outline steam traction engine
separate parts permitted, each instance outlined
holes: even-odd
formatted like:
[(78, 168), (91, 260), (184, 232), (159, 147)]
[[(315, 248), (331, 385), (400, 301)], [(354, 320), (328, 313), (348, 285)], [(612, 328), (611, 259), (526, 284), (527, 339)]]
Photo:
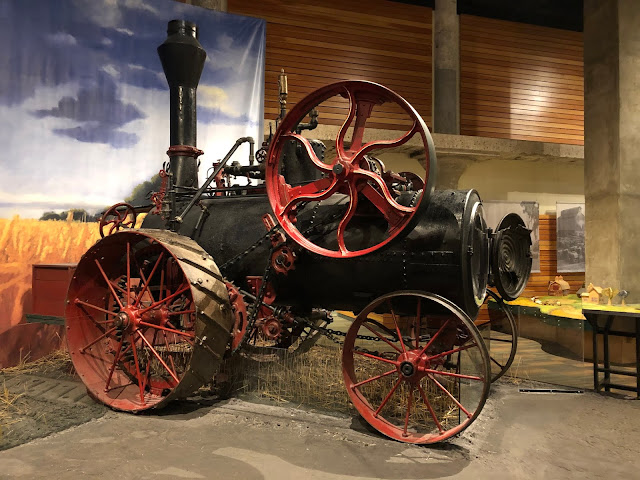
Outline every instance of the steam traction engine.
[[(104, 237), (82, 257), (69, 288), (66, 312), (68, 346), (75, 366), (92, 397), (114, 409), (135, 412), (161, 407), (173, 399), (187, 396), (212, 379), (225, 356), (306, 351), (322, 333), (334, 338), (341, 333), (329, 328), (329, 309), (360, 312), (344, 335), (343, 374), (348, 395), (364, 419), (383, 434), (403, 442), (434, 443), (458, 433), (476, 419), (487, 397), (492, 376), (486, 343), (473, 321), (485, 299), (489, 278), (504, 297), (515, 298), (522, 290), (530, 273), (529, 234), (519, 216), (508, 216), (495, 234), (486, 228), (480, 197), (475, 191), (434, 191), (436, 160), (432, 139), (421, 117), (403, 98), (379, 84), (348, 80), (319, 89), (297, 104), (255, 156), (252, 138), (239, 139), (226, 157), (213, 165), (211, 174), (199, 188), (196, 140), (196, 90), (206, 55), (198, 43), (195, 24), (174, 20), (168, 25), (168, 38), (158, 49), (171, 92), (171, 143), (168, 166), (161, 171), (162, 188), (152, 196), (153, 206), (139, 230), (127, 229), (139, 208), (120, 203), (110, 209), (99, 224)], [(418, 155), (421, 172), (389, 172), (381, 159), (391, 151), (410, 146)], [(309, 137), (322, 115), (335, 116), (348, 111), (331, 148)], [(376, 138), (380, 112), (406, 123), (406, 131), (395, 138)], [(228, 162), (241, 143), (250, 143), (249, 165)], [(243, 186), (234, 185), (238, 178), (255, 179)], [(286, 77), (281, 77), (281, 97), (286, 96)]]

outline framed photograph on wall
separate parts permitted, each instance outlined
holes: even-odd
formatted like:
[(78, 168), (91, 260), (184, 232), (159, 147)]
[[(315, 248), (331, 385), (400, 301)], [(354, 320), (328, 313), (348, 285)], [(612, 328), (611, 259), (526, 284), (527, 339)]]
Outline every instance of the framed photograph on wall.
[(585, 205), (582, 203), (556, 203), (556, 229), (557, 237), (556, 241), (557, 249), (557, 271), (561, 273), (564, 272), (585, 272)]
[(539, 203), (530, 201), (516, 202), (487, 201), (483, 202), (487, 226), (495, 231), (498, 224), (504, 216), (510, 213), (515, 213), (521, 216), (524, 221), (527, 228), (531, 230), (531, 236), (532, 244), (531, 248), (532, 260), (532, 272), (540, 272), (539, 228)]

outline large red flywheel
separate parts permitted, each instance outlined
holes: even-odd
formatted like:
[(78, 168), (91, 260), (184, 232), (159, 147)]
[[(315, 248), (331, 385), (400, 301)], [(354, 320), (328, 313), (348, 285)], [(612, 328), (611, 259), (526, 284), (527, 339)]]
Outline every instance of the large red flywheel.
[[(277, 220), (290, 237), (303, 247), (317, 254), (335, 258), (348, 258), (363, 255), (379, 249), (410, 229), (417, 219), (417, 213), (426, 208), (435, 183), (436, 171), (435, 150), (431, 136), (422, 118), (406, 100), (391, 90), (376, 83), (361, 81), (342, 81), (319, 89), (297, 103), (281, 123), (273, 137), (267, 157), (266, 182), (269, 199)], [(300, 126), (308, 113), (319, 105), (320, 114), (340, 111), (335, 104), (341, 99), (348, 101), (348, 114), (336, 136), (335, 149), (326, 159), (318, 155), (310, 140), (302, 134)], [(299, 227), (299, 216), (319, 203), (343, 206), (343, 211), (334, 225), (321, 241)], [(413, 137), (412, 152), (418, 152), (414, 167), (417, 171), (400, 174), (385, 171), (383, 162), (379, 158), (409, 144)], [(287, 177), (286, 162), (292, 161), (291, 145), (295, 145), (311, 163), (307, 168), (316, 169), (315, 181), (300, 181)], [(348, 231), (357, 229), (358, 218), (366, 218), (369, 225), (372, 219), (382, 225), (383, 236), (370, 241), (361, 241), (368, 234)], [(391, 134), (380, 122), (389, 117), (394, 118), (397, 124), (406, 126), (406, 130)]]
[(138, 230), (113, 234), (100, 241), (85, 254), (79, 263), (68, 292), (66, 314), (68, 348), (74, 365), (89, 393), (97, 400), (114, 409), (135, 412), (160, 406), (172, 399), (184, 397), (195, 391), (216, 373), (226, 349), (233, 322), (227, 289), (213, 260), (193, 240), (167, 231), (153, 230)]

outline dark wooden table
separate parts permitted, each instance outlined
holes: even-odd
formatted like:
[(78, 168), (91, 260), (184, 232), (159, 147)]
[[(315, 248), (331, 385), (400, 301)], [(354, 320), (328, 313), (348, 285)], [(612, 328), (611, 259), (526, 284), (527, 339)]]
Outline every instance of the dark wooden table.
[[(590, 324), (593, 330), (593, 362), (594, 390), (600, 393), (604, 387), (604, 392), (610, 392), (611, 388), (635, 392), (637, 397), (640, 398), (640, 311), (624, 311), (615, 309), (597, 308), (591, 308), (583, 306), (582, 313)], [(635, 372), (611, 367), (610, 359), (609, 336), (617, 336), (635, 338)], [(618, 375), (636, 377), (636, 387), (613, 382), (611, 378), (612, 375)], [(617, 317), (625, 324), (629, 321), (630, 331), (612, 330), (613, 319)], [(603, 341), (603, 366), (601, 367), (598, 358), (598, 335), (602, 335)], [(605, 375), (600, 381), (600, 373)]]

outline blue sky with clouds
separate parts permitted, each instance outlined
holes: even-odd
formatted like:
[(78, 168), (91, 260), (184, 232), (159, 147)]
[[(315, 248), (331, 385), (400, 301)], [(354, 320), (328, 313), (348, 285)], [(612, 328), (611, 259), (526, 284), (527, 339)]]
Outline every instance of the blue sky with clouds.
[(138, 183), (149, 178), (160, 169), (169, 145), (168, 89), (156, 49), (165, 39), (167, 22), (175, 18), (193, 21), (199, 25), (199, 40), (208, 55), (198, 91), (198, 146), (205, 151), (203, 166), (222, 157), (239, 136), (250, 135), (259, 138), (263, 113), (265, 22), (259, 19), (221, 13), (166, 0), (1, 0), (0, 5), (0, 142), (3, 146), (0, 181), (0, 217), (7, 217), (17, 213), (24, 217), (39, 217), (44, 210), (59, 210), (76, 206), (96, 210), (121, 200)]

